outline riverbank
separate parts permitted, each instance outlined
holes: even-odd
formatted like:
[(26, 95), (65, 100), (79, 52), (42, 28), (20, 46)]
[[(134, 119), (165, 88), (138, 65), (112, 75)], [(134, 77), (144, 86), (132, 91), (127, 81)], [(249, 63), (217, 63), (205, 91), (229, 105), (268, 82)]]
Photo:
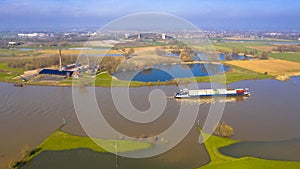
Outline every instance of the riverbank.
[[(273, 160), (267, 160), (258, 158), (250, 157), (236, 158), (229, 156), (220, 153), (219, 149), (233, 144), (241, 142), (240, 140), (235, 140), (227, 138), (223, 138), (205, 133), (198, 126), (198, 130), (203, 140), (207, 140), (204, 143), (206, 150), (210, 158), (210, 162), (198, 169), (222, 169), (226, 168), (235, 169), (241, 169), (239, 168), (248, 169), (260, 168), (269, 169), (278, 168), (282, 169), (289, 168), (300, 168), (300, 162), (283, 161)], [(76, 149), (85, 148), (98, 152), (106, 153), (107, 151), (95, 144), (91, 139), (87, 137), (77, 136), (57, 130), (47, 138), (47, 139), (34, 149), (28, 153), (28, 154), (25, 158), (18, 162), (12, 168), (16, 169), (29, 163), (34, 157), (38, 156), (41, 152), (46, 151), (53, 151), (72, 150)], [(134, 151), (144, 149), (151, 148), (151, 145), (147, 143), (127, 140), (120, 140), (116, 141), (112, 140), (92, 139), (97, 142), (101, 142), (100, 144), (107, 148), (112, 148), (108, 151), (114, 152), (116, 143), (118, 148), (118, 152), (123, 152)]]
[(271, 169), (278, 168), (282, 169), (299, 168), (300, 166), (300, 162), (280, 161), (272, 160), (268, 160), (257, 158), (250, 157), (236, 158), (228, 156), (221, 154), (219, 150), (221, 147), (225, 147), (235, 143), (241, 142), (238, 140), (234, 140), (227, 138), (223, 138), (208, 134), (203, 132), (199, 126), (198, 128), (199, 132), (203, 140), (207, 140), (204, 143), (206, 150), (210, 157), (210, 161), (208, 164), (201, 167), (198, 169), (222, 169), (226, 168), (231, 169), (241, 169), (239, 168), (248, 169), (258, 169), (256, 168)]
[[(74, 85), (81, 86), (85, 86), (108, 87), (120, 87), (124, 86), (137, 87), (146, 86), (169, 85), (184, 84), (196, 82), (200, 83), (205, 82), (214, 82), (219, 83), (218, 78), (222, 84), (223, 83), (229, 84), (235, 82), (245, 80), (270, 79), (276, 77), (269, 75), (265, 75), (265, 74), (245, 69), (225, 63), (226, 66), (230, 66), (230, 70), (222, 74), (211, 76), (207, 76), (188, 78), (182, 78), (174, 79), (170, 81), (160, 82), (161, 81), (155, 82), (148, 82), (128, 81), (120, 80), (116, 79), (112, 76), (106, 72), (99, 73), (94, 79), (90, 78), (87, 78), (87, 82), (77, 79), (68, 78), (61, 81), (36, 81), (22, 82), (21, 79), (17, 80), (18, 79), (13, 78), (22, 74), (22, 70), (9, 69), (2, 64), (2, 68), (8, 71), (5, 73), (2, 72), (2, 76), (0, 76), (0, 81), (4, 82), (13, 83), (24, 83), (24, 85), (50, 86), (70, 87)], [(11, 73), (7, 74), (10, 70)]]
[[(4, 141), (0, 148), (4, 157), (1, 159), (0, 168), (5, 168), (11, 160), (20, 158), (20, 149), (26, 144), (35, 147), (51, 134), (56, 127), (61, 124), (61, 120), (64, 116), (69, 123), (64, 130), (70, 133), (74, 133), (80, 135), (85, 135), (77, 121), (76, 113), (74, 113), (72, 97), (72, 88), (28, 86), (21, 88), (16, 88), (12, 85), (7, 83), (1, 83), (1, 96), (6, 99), (1, 99), (1, 110), (1, 133)], [(282, 82), (274, 80), (249, 80), (231, 84), (227, 87), (233, 88), (242, 87), (249, 87), (253, 95), (246, 100), (241, 102), (240, 100), (226, 105), (224, 116), (235, 129), (235, 138), (247, 141), (265, 140), (263, 141), (281, 140), (287, 138), (300, 138), (299, 131), (299, 125), (298, 96), (297, 92), (300, 87), (300, 77), (296, 77), (286, 82)], [(198, 135), (196, 130), (195, 134), (187, 136), (189, 141), (182, 142), (185, 147), (179, 147), (167, 154), (168, 158), (165, 159), (172, 161), (175, 158), (179, 160), (185, 161), (181, 168), (188, 168), (189, 164), (198, 161), (194, 168), (201, 166), (200, 164), (208, 163), (208, 155), (203, 155), (205, 152), (204, 147), (200, 150), (196, 149), (198, 143), (197, 141)], [(110, 88), (99, 87), (95, 89), (96, 94), (102, 112), (106, 112), (105, 116), (110, 123), (125, 132), (130, 132), (134, 133), (147, 128), (134, 127), (130, 128), (125, 125), (124, 121), (120, 118), (116, 118), (117, 110), (111, 110), (112, 98), (106, 96), (110, 92)], [(177, 89), (176, 85), (169, 86), (162, 86), (133, 88), (130, 96), (132, 101), (136, 105), (144, 105), (140, 109), (148, 109), (148, 104), (140, 104), (148, 98), (150, 92), (154, 89), (162, 89), (166, 94), (166, 96), (172, 96)], [(173, 99), (168, 99), (169, 103), (166, 108), (166, 112), (167, 116), (162, 116), (160, 122), (156, 125), (164, 127), (172, 124), (172, 119), (176, 119), (177, 115), (174, 111), (178, 110), (177, 106), (181, 104)], [(199, 114), (202, 120), (206, 118), (206, 108), (203, 112)], [(37, 159), (45, 158), (39, 155), (38, 157), (34, 158), (35, 164), (41, 162)], [(157, 127), (144, 134), (148, 135), (157, 131)], [(186, 154), (183, 156), (179, 156), (174, 151)], [(186, 103), (192, 106), (199, 103)], [(205, 88), (208, 84), (199, 84)], [(202, 108), (210, 106), (201, 104)], [(151, 164), (157, 164), (156, 161), (151, 161)], [(282, 100), (289, 100), (287, 103)], [(274, 124), (281, 127), (274, 127)], [(182, 160), (183, 158), (192, 160)], [(53, 160), (50, 162), (59, 162)], [(73, 162), (71, 160), (67, 165)], [(136, 163), (132, 163), (132, 167)], [(190, 149), (193, 149), (192, 153)], [(85, 90), (80, 91), (85, 92)]]
[(268, 60), (259, 60), (239, 61), (236, 60), (232, 61), (226, 61), (225, 64), (239, 67), (253, 71), (259, 73), (269, 75), (274, 77), (278, 80), (284, 81), (289, 79), (289, 77), (294, 76), (299, 76), (300, 74), (300, 63), (296, 62), (286, 61), (288, 60), (281, 60), (272, 59)]

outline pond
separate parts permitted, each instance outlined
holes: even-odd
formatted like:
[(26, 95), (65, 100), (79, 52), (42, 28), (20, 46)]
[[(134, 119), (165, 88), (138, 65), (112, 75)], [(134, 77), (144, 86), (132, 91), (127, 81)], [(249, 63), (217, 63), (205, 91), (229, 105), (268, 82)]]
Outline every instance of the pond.
[(108, 56), (117, 57), (121, 57), (125, 55), (121, 54), (115, 53), (108, 54), (110, 53), (104, 54), (106, 53), (99, 53), (97, 54), (80, 54), (80, 56), (87, 57), (103, 57)]
[(20, 51), (32, 51), (37, 49), (31, 48), (19, 48)]
[(147, 69), (140, 71), (136, 71), (118, 72), (114, 73), (113, 76), (119, 79), (124, 80), (129, 80), (146, 82), (169, 81), (176, 78), (185, 78), (194, 77), (205, 76), (216, 75), (224, 72), (228, 70), (230, 68), (221, 64), (170, 64), (168, 65), (159, 65), (152, 67), (154, 68)]
[[(251, 60), (252, 58), (253, 57), (249, 57), (244, 55), (230, 54), (231, 58), (229, 59), (234, 60), (245, 60), (246, 59)], [(221, 53), (220, 56), (220, 60), (224, 61), (225, 60), (226, 60), (225, 54)]]
[(255, 157), (273, 160), (295, 161), (300, 161), (300, 138), (280, 141), (262, 142), (263, 141), (257, 142), (258, 141), (246, 142), (242, 142), (231, 145), (230, 146), (221, 148), (220, 151), (222, 153), (230, 156), (239, 158), (244, 157)]
[(169, 162), (162, 159), (164, 158), (159, 157), (143, 159), (144, 160), (138, 159), (132, 159), (121, 157), (116, 158), (114, 154), (108, 153), (101, 153), (97, 152), (87, 149), (75, 149), (77, 150), (59, 151), (45, 151), (43, 152), (23, 167), (21, 169), (62, 169), (70, 168), (75, 169), (82, 169), (86, 168), (91, 169), (97, 169), (101, 168), (106, 169), (112, 169), (116, 168), (116, 162), (119, 169), (132, 169), (136, 168), (145, 169), (194, 169), (200, 166), (198, 163), (190, 163), (182, 162), (184, 163), (173, 162)]

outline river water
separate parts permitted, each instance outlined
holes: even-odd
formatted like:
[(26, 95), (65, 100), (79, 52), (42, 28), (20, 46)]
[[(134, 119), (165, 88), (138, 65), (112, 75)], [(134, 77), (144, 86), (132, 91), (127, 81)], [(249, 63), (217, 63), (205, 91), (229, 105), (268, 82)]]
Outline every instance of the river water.
[[(81, 135), (85, 134), (78, 121), (73, 107), (72, 96), (72, 88), (64, 87), (26, 86), (22, 88), (15, 88), (12, 84), (0, 83), (0, 133), (1, 137), (0, 142), (0, 168), (5, 168), (9, 161), (19, 159), (20, 155), (20, 150), (24, 145), (37, 146), (61, 124), (64, 117), (68, 122), (64, 130), (71, 133)], [(288, 140), (294, 138), (300, 138), (300, 122), (299, 124), (300, 114), (299, 98), (300, 92), (300, 77), (295, 77), (286, 82), (282, 82), (274, 80), (256, 80), (242, 81), (228, 85), (233, 88), (239, 87), (249, 87), (252, 95), (248, 98), (243, 100), (232, 100), (227, 103), (223, 114), (222, 120), (233, 126), (235, 134), (232, 138), (248, 141), (269, 141)], [(184, 168), (196, 168), (208, 162), (209, 158), (203, 146), (198, 143), (198, 133), (195, 126), (183, 141), (173, 149), (161, 155), (146, 159), (121, 159), (120, 165), (128, 166), (123, 168), (141, 167), (143, 165), (152, 166), (156, 168)], [(155, 127), (147, 127), (143, 125), (136, 127), (136, 124), (126, 122), (118, 113), (112, 104), (111, 97), (108, 97), (110, 93), (110, 88), (96, 88), (97, 100), (104, 104), (101, 108), (106, 120), (115, 128), (130, 135), (145, 135), (156, 134), (163, 131), (175, 121), (177, 114), (178, 102), (174, 99), (168, 99), (168, 103), (165, 111), (161, 117), (155, 121)], [(94, 152), (83, 149), (81, 150), (54, 152), (45, 152), (32, 161), (32, 163), (24, 168), (38, 168), (36, 164), (47, 164), (52, 163), (60, 157), (63, 156), (70, 159), (82, 158), (91, 161), (81, 162), (84, 164), (92, 164), (89, 166), (97, 166), (99, 158), (106, 159), (112, 159), (111, 155), (107, 154), (101, 154), (100, 157)], [(153, 86), (151, 87), (139, 87), (130, 89), (130, 97), (132, 102), (139, 110), (144, 110), (149, 108), (149, 103), (144, 101), (153, 89), (160, 89), (165, 92), (167, 96), (171, 96), (178, 90), (177, 86)], [(198, 116), (202, 125), (206, 117), (210, 103), (198, 103), (201, 104)], [(208, 87), (208, 84), (198, 84), (202, 87)], [(66, 165), (72, 164), (67, 159), (65, 159)], [(112, 165), (108, 160), (106, 165)], [(295, 143), (294, 146), (300, 146)], [(94, 156), (91, 160), (90, 156)]]

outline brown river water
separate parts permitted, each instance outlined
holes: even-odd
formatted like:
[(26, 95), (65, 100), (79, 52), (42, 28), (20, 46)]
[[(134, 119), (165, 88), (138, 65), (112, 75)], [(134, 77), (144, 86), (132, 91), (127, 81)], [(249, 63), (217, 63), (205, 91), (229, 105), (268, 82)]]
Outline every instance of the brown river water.
[[(64, 117), (68, 123), (63, 129), (64, 131), (80, 135), (85, 135), (78, 120), (73, 106), (72, 95), (72, 88), (64, 87), (26, 86), (21, 88), (13, 87), (12, 84), (4, 83), (0, 83), (0, 155), (0, 168), (7, 168), (9, 161), (19, 159), (21, 155), (20, 150), (24, 145), (37, 146), (61, 124)], [(246, 99), (229, 99), (226, 104), (222, 120), (233, 126), (235, 134), (232, 138), (248, 141), (270, 141), (271, 146), (273, 141), (286, 140), (294, 138), (300, 138), (300, 102), (299, 98), (300, 92), (300, 77), (295, 77), (286, 82), (282, 82), (274, 80), (253, 80), (237, 82), (228, 86), (234, 88), (246, 87), (250, 88), (251, 96)], [(115, 129), (133, 136), (157, 134), (163, 131), (174, 122), (178, 113), (178, 102), (174, 99), (168, 99), (167, 107), (163, 114), (157, 119), (152, 127), (141, 125), (137, 127), (136, 124), (125, 121), (112, 104), (110, 93), (110, 88), (97, 87), (96, 90), (97, 99), (100, 104), (101, 109), (106, 119)], [(140, 163), (148, 164), (156, 168), (165, 168), (163, 166), (177, 166), (174, 168), (196, 168), (207, 163), (209, 159), (204, 147), (198, 143), (198, 133), (195, 126), (182, 142), (170, 151), (158, 156), (146, 159), (124, 160), (123, 164), (131, 168)], [(165, 92), (167, 96), (171, 96), (179, 89), (175, 86), (156, 86), (152, 87), (139, 87), (130, 89), (130, 97), (133, 104), (138, 109), (143, 110), (148, 109), (150, 105), (145, 101), (149, 93), (154, 89), (160, 89)], [(202, 124), (207, 115), (210, 104), (209, 101), (201, 103), (198, 118)], [(88, 150), (77, 150), (86, 155), (83, 157), (95, 156)], [(69, 150), (63, 154), (57, 154), (56, 157), (71, 155)], [(56, 152), (45, 152), (39, 156), (46, 158), (48, 153), (52, 154)], [(197, 84), (202, 87), (208, 87), (208, 84)], [(57, 160), (54, 156), (50, 156), (52, 160)], [(190, 104), (196, 104), (192, 100)], [(77, 156), (81, 153), (75, 152)], [(107, 158), (111, 158), (108, 154)]]

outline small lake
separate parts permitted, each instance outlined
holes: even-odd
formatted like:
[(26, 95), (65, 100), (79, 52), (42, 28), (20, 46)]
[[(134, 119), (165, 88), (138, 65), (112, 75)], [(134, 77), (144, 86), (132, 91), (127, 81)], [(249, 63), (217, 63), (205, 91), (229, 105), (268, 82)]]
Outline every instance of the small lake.
[(287, 44), (292, 45), (296, 45), (300, 44), (300, 42), (298, 41), (276, 41), (260, 40), (221, 40), (221, 42), (232, 43), (239, 43), (243, 42), (248, 43), (264, 43), (272, 45), (282, 45)]
[(159, 65), (152, 67), (154, 68), (147, 69), (140, 71), (117, 72), (112, 75), (116, 77), (117, 78), (123, 80), (129, 80), (146, 82), (169, 81), (175, 78), (187, 78), (192, 77), (207, 76), (219, 74), (224, 72), (228, 70), (230, 68), (221, 64), (170, 64), (168, 65)]
[[(194, 60), (199, 61), (209, 61), (209, 60), (208, 56), (204, 54), (201, 52), (196, 52), (194, 58)], [(242, 55), (232, 54), (228, 54), (230, 55), (230, 59), (233, 60), (240, 60), (251, 59), (251, 57), (249, 57)], [(219, 59), (222, 61), (226, 60), (226, 58), (224, 53), (220, 53), (219, 55)]]
[(273, 42), (268, 42), (268, 44), (273, 45), (299, 45), (300, 43), (299, 41), (297, 42), (284, 41), (282, 42), (278, 41), (280, 42), (275, 41)]
[[(246, 59), (250, 60), (253, 58), (245, 56), (244, 55), (230, 54), (231, 58), (231, 60), (245, 60)], [(221, 53), (220, 56), (220, 60), (224, 61), (225, 60), (226, 60), (225, 54)]]
[(80, 56), (87, 57), (103, 57), (107, 56), (120, 57), (125, 56), (122, 54), (111, 54), (100, 53), (96, 54), (80, 54)]
[(263, 142), (254, 142), (256, 141), (250, 142), (242, 142), (230, 145), (231, 146), (224, 147), (220, 149), (221, 154), (222, 153), (230, 156), (239, 158), (244, 157), (256, 157), (266, 159), (274, 160), (295, 161), (300, 161), (300, 138), (296, 139), (294, 139), (281, 141)]
[[(36, 157), (21, 169), (64, 169), (68, 168), (77, 169), (86, 169), (84, 168), (93, 169), (112, 169), (116, 168), (116, 158), (114, 154), (108, 153), (101, 153), (97, 152), (87, 149), (75, 149), (77, 150), (59, 151), (45, 151)], [(157, 156), (159, 157), (144, 159), (143, 160), (137, 159), (132, 159), (121, 157), (117, 159), (118, 168), (123, 169), (133, 169), (137, 168), (142, 169), (194, 169), (199, 167), (199, 163), (189, 163), (183, 162), (185, 163), (170, 162), (164, 161), (161, 157)]]
[(32, 51), (37, 49), (31, 48), (19, 48), (20, 51)]

